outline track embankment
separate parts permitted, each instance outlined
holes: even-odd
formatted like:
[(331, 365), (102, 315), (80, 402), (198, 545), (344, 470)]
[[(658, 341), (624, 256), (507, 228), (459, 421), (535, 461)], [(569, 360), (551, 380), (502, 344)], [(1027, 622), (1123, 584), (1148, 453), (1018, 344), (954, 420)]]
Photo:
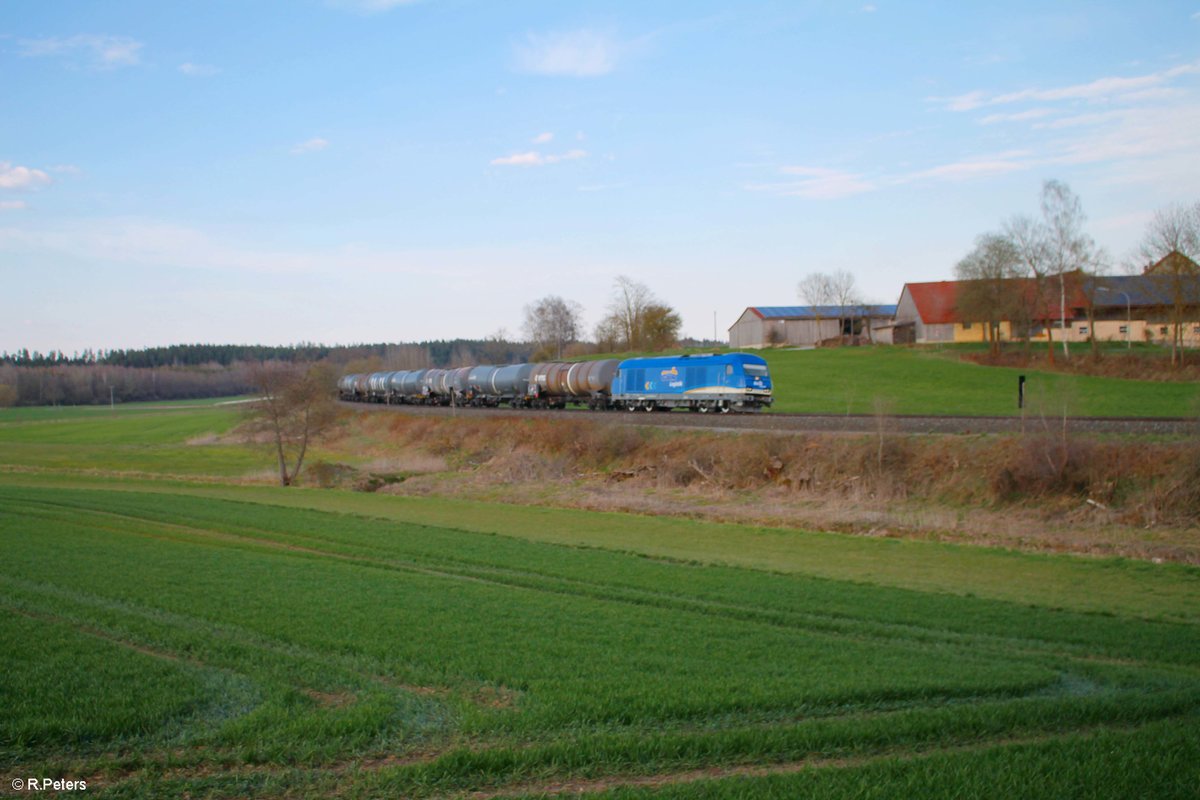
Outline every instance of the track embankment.
[[(730, 414), (703, 414), (680, 411), (654, 413), (613, 411), (605, 412), (578, 410), (557, 411), (499, 408), (425, 406), (342, 402), (345, 408), (429, 416), (490, 416), (516, 418), (569, 418), (616, 424), (646, 425), (714, 430), (799, 433), (804, 432), (875, 433), (882, 429), (889, 433), (953, 435), (1054, 432), (1062, 431), (1064, 419), (1031, 415), (1006, 417), (986, 416), (935, 416), (891, 415), (883, 417), (858, 414), (835, 415), (782, 413)], [(1182, 418), (1069, 417), (1066, 421), (1068, 432), (1076, 433), (1183, 436), (1200, 432), (1198, 420)]]

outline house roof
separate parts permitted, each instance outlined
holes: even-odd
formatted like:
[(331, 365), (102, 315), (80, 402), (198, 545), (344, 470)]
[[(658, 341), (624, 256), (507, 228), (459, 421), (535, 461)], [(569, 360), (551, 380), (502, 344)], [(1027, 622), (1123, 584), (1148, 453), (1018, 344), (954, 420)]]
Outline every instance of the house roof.
[[(973, 281), (939, 281), (941, 282), (908, 283), (904, 288), (911, 296), (923, 324), (948, 324), (965, 322), (958, 310), (958, 297), (962, 286)], [(1068, 318), (1076, 318), (1087, 305), (1087, 299), (1080, 284), (1078, 273), (1066, 273), (1066, 310)], [(1033, 318), (1039, 320), (1058, 319), (1061, 312), (1057, 276), (1049, 276), (1050, 288), (1045, 290), (1040, 302), (1040, 309), (1033, 314)], [(1008, 279), (1028, 298), (1032, 299), (1036, 295), (1037, 283), (1031, 278)]]
[(1184, 304), (1189, 306), (1200, 305), (1200, 275), (1143, 274), (1128, 276), (1103, 276), (1092, 279), (1088, 286), (1094, 297), (1096, 308), (1124, 308), (1127, 300), (1130, 307), (1162, 307), (1174, 305), (1176, 293), (1182, 293)]
[(1195, 275), (1200, 275), (1200, 265), (1186, 255), (1176, 250), (1172, 250), (1156, 262), (1147, 266), (1144, 270), (1145, 275), (1170, 275), (1174, 274)]
[(903, 289), (908, 291), (915, 305), (922, 322), (926, 324), (940, 324), (955, 323), (961, 321), (956, 309), (959, 281), (941, 281), (941, 282), (907, 283)]
[(858, 315), (865, 311), (866, 316), (879, 317), (877, 316), (891, 317), (895, 315), (896, 305), (884, 305), (873, 304), (858, 306), (859, 305), (845, 307), (834, 305), (810, 306), (770, 306), (748, 307), (761, 319), (783, 320), (814, 319), (819, 318), (828, 319), (851, 314)]

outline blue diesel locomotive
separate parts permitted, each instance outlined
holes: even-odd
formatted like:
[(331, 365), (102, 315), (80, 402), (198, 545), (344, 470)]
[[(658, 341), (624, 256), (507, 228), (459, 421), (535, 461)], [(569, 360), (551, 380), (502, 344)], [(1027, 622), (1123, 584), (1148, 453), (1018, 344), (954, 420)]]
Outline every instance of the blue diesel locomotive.
[(766, 362), (760, 357), (743, 353), (733, 353), (725, 355), (680, 356), (630, 359), (622, 362), (612, 383), (611, 398), (613, 405), (631, 411), (641, 410), (650, 411), (683, 408), (701, 412), (753, 411), (772, 403), (772, 385)]

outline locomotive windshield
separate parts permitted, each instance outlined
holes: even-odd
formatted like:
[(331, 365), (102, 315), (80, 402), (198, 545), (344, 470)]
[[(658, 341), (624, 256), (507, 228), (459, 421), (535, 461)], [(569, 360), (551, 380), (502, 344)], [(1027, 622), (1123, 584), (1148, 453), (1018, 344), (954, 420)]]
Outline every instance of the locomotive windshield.
[(767, 367), (763, 365), (751, 364), (748, 363), (744, 365), (745, 372), (750, 375), (766, 376), (768, 373)]

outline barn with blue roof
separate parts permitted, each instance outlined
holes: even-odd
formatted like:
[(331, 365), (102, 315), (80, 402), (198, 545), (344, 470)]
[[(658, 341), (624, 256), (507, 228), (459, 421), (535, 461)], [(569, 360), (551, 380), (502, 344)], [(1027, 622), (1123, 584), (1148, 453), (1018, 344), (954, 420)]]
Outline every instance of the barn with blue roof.
[(855, 336), (861, 341), (891, 343), (891, 324), (896, 311), (896, 305), (864, 305), (842, 306), (831, 305), (827, 306), (770, 306), (748, 307), (729, 329), (729, 344), (734, 349), (757, 348), (772, 346), (814, 347), (821, 342)]

